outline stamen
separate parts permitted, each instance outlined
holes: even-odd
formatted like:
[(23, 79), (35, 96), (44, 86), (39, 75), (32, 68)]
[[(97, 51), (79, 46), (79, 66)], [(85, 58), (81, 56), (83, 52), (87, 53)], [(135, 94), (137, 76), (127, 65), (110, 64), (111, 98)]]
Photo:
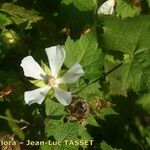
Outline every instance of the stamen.
[(56, 83), (56, 79), (52, 76), (48, 76), (48, 86), (49, 84), (52, 88)]

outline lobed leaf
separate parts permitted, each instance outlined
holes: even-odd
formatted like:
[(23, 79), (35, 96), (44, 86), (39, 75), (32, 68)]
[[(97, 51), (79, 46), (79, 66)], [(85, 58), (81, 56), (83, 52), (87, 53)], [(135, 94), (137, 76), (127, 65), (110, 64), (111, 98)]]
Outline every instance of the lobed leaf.
[(96, 32), (95, 30), (91, 30), (91, 31), (84, 35), (78, 40), (74, 42), (70, 37), (68, 37), (65, 43), (64, 47), (66, 51), (67, 54), (65, 62), (65, 64), (69, 69), (74, 63), (78, 63), (82, 66), (85, 73), (84, 77), (88, 79), (96, 78), (100, 76), (100, 70), (102, 66), (103, 62), (103, 54), (100, 48), (99, 50), (98, 47)]
[(122, 77), (122, 88), (125, 89), (129, 88), (129, 87), (135, 90), (136, 91), (149, 91), (150, 89), (150, 63), (149, 59), (150, 55), (150, 21), (149, 23), (150, 16), (143, 16), (141, 17), (136, 17), (132, 19), (130, 18), (123, 20), (116, 17), (111, 18), (111, 20), (108, 16), (104, 24), (104, 43), (105, 48), (114, 51), (119, 51), (123, 53), (127, 56), (126, 57), (121, 68)]

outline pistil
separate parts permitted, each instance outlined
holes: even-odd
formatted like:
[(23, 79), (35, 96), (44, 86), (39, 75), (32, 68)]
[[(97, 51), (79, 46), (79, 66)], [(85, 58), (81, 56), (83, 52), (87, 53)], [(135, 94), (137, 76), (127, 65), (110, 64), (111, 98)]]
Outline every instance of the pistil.
[(54, 87), (56, 83), (56, 79), (52, 76), (48, 76), (48, 85), (51, 85), (49, 86)]

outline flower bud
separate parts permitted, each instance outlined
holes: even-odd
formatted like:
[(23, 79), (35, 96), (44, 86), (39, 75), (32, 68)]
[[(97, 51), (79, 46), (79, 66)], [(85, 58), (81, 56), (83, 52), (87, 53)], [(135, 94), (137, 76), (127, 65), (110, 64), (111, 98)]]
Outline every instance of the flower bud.
[(2, 30), (1, 37), (2, 41), (6, 44), (10, 44), (8, 45), (13, 44), (16, 42), (17, 38), (17, 37), (16, 33), (12, 30), (4, 30), (3, 32)]

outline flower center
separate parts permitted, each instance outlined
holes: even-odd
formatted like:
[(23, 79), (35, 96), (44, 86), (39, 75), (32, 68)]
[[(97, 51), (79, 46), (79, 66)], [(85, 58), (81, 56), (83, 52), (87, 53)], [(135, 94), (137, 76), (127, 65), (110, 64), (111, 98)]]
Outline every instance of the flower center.
[(48, 76), (48, 85), (50, 85), (52, 87), (56, 86), (56, 79), (52, 76)]

